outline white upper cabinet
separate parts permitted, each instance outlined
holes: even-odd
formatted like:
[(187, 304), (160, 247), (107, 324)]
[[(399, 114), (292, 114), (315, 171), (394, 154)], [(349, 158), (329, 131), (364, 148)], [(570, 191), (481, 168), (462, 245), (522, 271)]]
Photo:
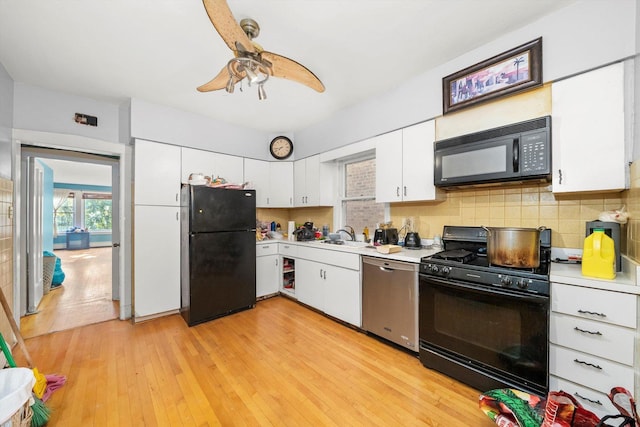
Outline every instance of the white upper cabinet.
[(266, 161), (244, 158), (244, 181), (249, 183), (250, 187), (256, 190), (256, 207), (268, 207), (269, 185), (269, 162)]
[(293, 162), (272, 162), (250, 159), (244, 159), (244, 181), (249, 182), (256, 191), (257, 207), (262, 208), (287, 208), (293, 206)]
[(180, 200), (181, 147), (136, 139), (134, 147), (134, 203), (138, 205), (152, 205), (179, 206)]
[(437, 196), (433, 175), (435, 128), (435, 122), (431, 120), (379, 136), (375, 138), (376, 156), (376, 202), (390, 202), (435, 200)]
[(235, 156), (190, 148), (182, 147), (182, 183), (188, 182), (190, 173), (201, 173), (214, 179), (218, 177), (224, 178), (228, 183), (237, 184), (242, 184), (244, 177), (244, 165), (243, 158)]
[(333, 199), (335, 194), (334, 183), (334, 167), (333, 163), (320, 163), (320, 155), (316, 155), (294, 162), (294, 206), (298, 207), (315, 206), (324, 206), (333, 205)]
[(628, 169), (625, 146), (624, 82), (624, 63), (618, 63), (554, 83), (552, 87), (552, 139), (553, 193), (561, 193), (595, 191), (621, 191), (628, 187)]
[(293, 162), (269, 162), (269, 184), (270, 188), (269, 201), (269, 207), (293, 207)]

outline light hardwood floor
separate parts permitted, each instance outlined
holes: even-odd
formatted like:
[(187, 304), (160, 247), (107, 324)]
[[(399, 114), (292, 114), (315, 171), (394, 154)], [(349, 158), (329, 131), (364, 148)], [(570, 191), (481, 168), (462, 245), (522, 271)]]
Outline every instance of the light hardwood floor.
[(54, 289), (44, 296), (38, 307), (38, 313), (22, 317), (20, 327), (22, 336), (26, 338), (117, 318), (119, 313), (119, 306), (117, 301), (112, 301), (111, 280), (111, 247), (77, 250), (57, 250), (53, 253), (60, 258), (65, 276), (62, 286)]
[[(236, 426), (472, 426), (487, 427), (494, 425), (478, 408), (478, 391), (422, 366), (416, 356), (394, 348), (350, 327), (345, 326), (284, 297), (274, 297), (257, 303), (257, 307), (189, 328), (179, 314), (135, 324), (117, 320), (66, 330), (28, 339), (26, 344), (38, 368), (45, 373), (58, 373), (67, 376), (67, 384), (54, 393), (48, 405), (53, 410), (49, 426)], [(16, 347), (16, 359), (22, 357)]]

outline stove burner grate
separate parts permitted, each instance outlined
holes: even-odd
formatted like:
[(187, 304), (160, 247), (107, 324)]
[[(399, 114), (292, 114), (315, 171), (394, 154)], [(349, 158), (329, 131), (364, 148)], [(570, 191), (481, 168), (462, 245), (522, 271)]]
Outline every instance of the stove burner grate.
[(470, 251), (462, 249), (458, 249), (456, 250), (443, 251), (438, 253), (433, 256), (435, 258), (463, 263), (468, 262), (476, 258), (476, 254)]

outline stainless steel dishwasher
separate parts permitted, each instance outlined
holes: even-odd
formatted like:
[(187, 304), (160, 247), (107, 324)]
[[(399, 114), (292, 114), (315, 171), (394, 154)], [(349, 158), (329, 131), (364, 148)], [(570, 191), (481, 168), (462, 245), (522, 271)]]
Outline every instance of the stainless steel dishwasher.
[(419, 264), (362, 256), (362, 325), (365, 330), (418, 353), (418, 276)]

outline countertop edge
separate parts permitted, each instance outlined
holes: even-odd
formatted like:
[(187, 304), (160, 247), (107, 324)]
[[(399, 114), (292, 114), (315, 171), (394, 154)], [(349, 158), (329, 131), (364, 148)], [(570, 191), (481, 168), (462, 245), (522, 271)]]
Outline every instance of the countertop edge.
[(277, 243), (290, 244), (306, 247), (312, 247), (317, 249), (343, 252), (392, 260), (414, 263), (419, 263), (422, 257), (433, 255), (441, 250), (440, 248), (434, 249), (408, 249), (402, 248), (400, 252), (389, 254), (381, 254), (374, 249), (362, 247), (353, 247), (337, 245), (330, 245), (322, 243), (319, 241), (296, 241), (273, 239), (256, 241), (256, 245)]

